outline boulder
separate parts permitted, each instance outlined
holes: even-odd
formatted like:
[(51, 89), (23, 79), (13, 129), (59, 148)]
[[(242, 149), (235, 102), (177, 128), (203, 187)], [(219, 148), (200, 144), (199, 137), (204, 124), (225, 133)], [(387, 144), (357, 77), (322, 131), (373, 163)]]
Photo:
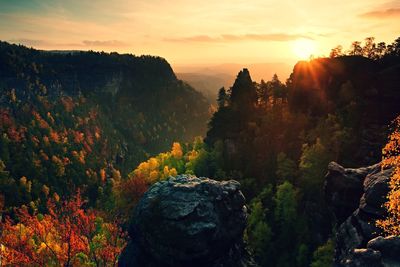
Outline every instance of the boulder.
[(375, 267), (394, 266), (400, 266), (400, 239), (393, 237), (382, 237), (383, 233), (376, 225), (376, 220), (384, 218), (386, 212), (383, 206), (389, 191), (389, 180), (393, 169), (382, 169), (381, 164), (376, 164), (371, 166), (354, 169), (345, 168), (334, 162), (328, 165), (328, 174), (326, 175), (325, 188), (326, 198), (336, 217), (339, 225), (337, 230), (335, 254), (335, 266), (346, 266), (350, 267), (367, 266)]
[(327, 201), (329, 203), (333, 210), (339, 223), (342, 223), (358, 208), (360, 199), (363, 194), (363, 183), (366, 176), (371, 173), (377, 173), (380, 169), (380, 164), (376, 164), (371, 166), (356, 169), (350, 168), (345, 168), (335, 162), (331, 162), (328, 166), (328, 172), (325, 178), (325, 184), (324, 188)]
[(160, 267), (165, 266), (178, 267), (182, 266), (232, 267), (253, 266), (252, 262), (244, 248), (242, 236), (246, 225), (247, 213), (244, 196), (239, 189), (241, 184), (233, 180), (220, 182), (211, 179), (185, 175), (181, 175), (155, 184), (147, 191), (139, 202), (133, 214), (133, 218), (129, 228), (130, 242), (121, 255), (118, 266)]

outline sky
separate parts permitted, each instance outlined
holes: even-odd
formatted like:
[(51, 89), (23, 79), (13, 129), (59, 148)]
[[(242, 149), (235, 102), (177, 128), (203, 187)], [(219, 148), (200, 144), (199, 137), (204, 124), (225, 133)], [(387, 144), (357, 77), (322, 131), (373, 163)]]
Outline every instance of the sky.
[(262, 63), (271, 62), (291, 64), (312, 54), (316, 56), (329, 55), (330, 49), (340, 44), (347, 49), (354, 40), (362, 41), (365, 37), (374, 36), (377, 41), (393, 42), (400, 34), (400, 1), (358, 0), (345, 1), (340, 0), (201, 0), (21, 0), (0, 0), (0, 40), (27, 45), (40, 49), (53, 50), (83, 50), (114, 51), (139, 55), (146, 54), (162, 56), (173, 65), (191, 65), (233, 63)]

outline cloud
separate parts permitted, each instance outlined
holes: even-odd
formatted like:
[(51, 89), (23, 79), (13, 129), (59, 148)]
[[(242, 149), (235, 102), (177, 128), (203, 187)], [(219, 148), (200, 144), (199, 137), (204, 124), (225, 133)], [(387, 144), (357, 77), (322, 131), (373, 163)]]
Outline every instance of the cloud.
[(360, 17), (367, 18), (377, 18), (382, 19), (389, 18), (400, 17), (400, 8), (388, 8), (390, 9), (381, 10), (377, 10), (364, 13), (360, 15)]
[(122, 47), (127, 45), (126, 43), (118, 40), (84, 40), (80, 42), (72, 43), (61, 43), (53, 42), (45, 40), (38, 39), (20, 38), (16, 38), (18, 39), (13, 39), (7, 40), (11, 43), (20, 44), (30, 47), (76, 47), (80, 48), (103, 47), (111, 47), (109, 48), (118, 47)]
[(82, 43), (86, 46), (96, 46), (107, 47), (105, 46), (115, 47), (126, 46), (126, 43), (122, 42), (123, 41), (113, 40), (106, 40), (102, 41), (96, 40), (83, 40)]
[(300, 39), (308, 39), (312, 40), (313, 38), (308, 35), (297, 34), (275, 33), (269, 34), (246, 34), (242, 35), (224, 34), (218, 36), (200, 35), (186, 37), (170, 38), (165, 38), (164, 41), (173, 42), (226, 42), (247, 41), (275, 41), (282, 42), (295, 40)]
[(51, 45), (51, 43), (47, 41), (38, 39), (19, 38), (18, 38), (17, 39), (13, 39), (7, 40), (11, 43), (24, 45), (29, 47), (46, 46)]

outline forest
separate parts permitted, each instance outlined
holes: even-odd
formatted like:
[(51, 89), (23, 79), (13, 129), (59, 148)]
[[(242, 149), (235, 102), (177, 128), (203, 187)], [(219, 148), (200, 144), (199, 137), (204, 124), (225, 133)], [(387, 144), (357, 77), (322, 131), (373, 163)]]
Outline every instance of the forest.
[[(1, 220), (0, 229), (1, 259), (4, 264), (27, 266), (116, 266), (120, 254), (128, 239), (126, 231), (135, 205), (152, 184), (179, 174), (189, 174), (221, 180), (234, 179), (239, 181), (249, 209), (248, 223), (243, 236), (248, 249), (259, 266), (299, 267), (308, 266), (317, 267), (332, 266), (337, 223), (324, 198), (324, 178), (330, 161), (353, 167), (372, 165), (385, 159), (386, 164), (397, 164), (399, 122), (395, 120), (400, 113), (400, 37), (391, 44), (378, 43), (371, 37), (361, 42), (353, 42), (347, 52), (340, 46), (333, 48), (329, 56), (297, 62), (288, 80), (282, 82), (276, 74), (269, 80), (253, 81), (247, 68), (240, 70), (231, 88), (221, 88), (218, 93), (217, 107), (213, 107), (204, 97), (187, 84), (177, 79), (167, 61), (159, 57), (125, 55), (116, 53), (68, 51), (44, 51), (0, 42), (0, 200)], [(394, 217), (395, 223), (389, 219), (378, 222), (386, 231), (398, 235), (398, 217)], [(389, 200), (395, 202), (399, 184), (394, 180)], [(388, 205), (390, 214), (396, 216), (399, 205)], [(398, 179), (398, 170), (393, 177)]]

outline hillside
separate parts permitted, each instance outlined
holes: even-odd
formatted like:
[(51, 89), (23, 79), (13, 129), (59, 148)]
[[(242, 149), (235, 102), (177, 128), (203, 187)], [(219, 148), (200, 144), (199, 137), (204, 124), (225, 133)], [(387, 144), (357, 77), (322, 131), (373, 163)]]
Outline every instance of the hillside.
[(5, 196), (5, 206), (10, 207), (46, 199), (47, 195), (57, 193), (63, 196), (70, 194), (78, 188), (86, 188), (92, 202), (102, 197), (109, 186), (110, 179), (119, 179), (124, 176), (149, 155), (166, 150), (177, 140), (184, 142), (204, 134), (209, 116), (209, 103), (203, 96), (188, 85), (177, 79), (167, 61), (159, 57), (126, 55), (79, 51), (51, 52), (37, 50), (0, 42), (0, 94), (1, 135), (0, 146), (3, 178), (0, 183), (0, 190)]

